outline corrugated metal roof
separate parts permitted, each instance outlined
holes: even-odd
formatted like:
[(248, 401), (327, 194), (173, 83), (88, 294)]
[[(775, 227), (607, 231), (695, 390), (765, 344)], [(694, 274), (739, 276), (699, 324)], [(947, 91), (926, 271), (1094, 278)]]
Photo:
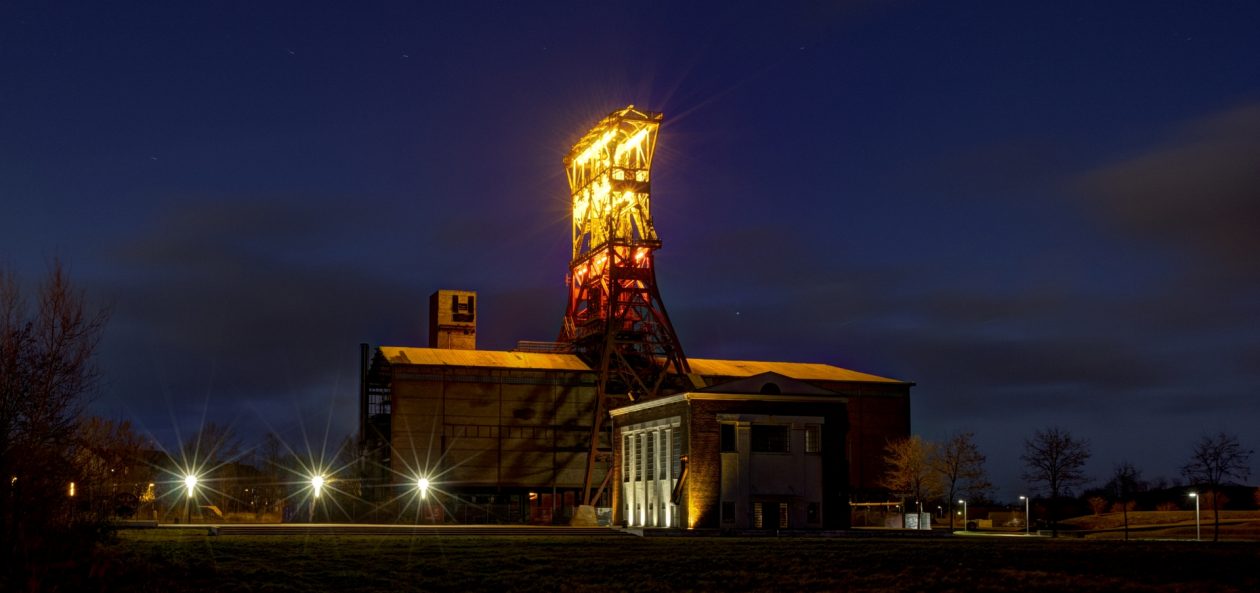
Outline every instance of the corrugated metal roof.
[(591, 371), (589, 367), (574, 354), (560, 354), (500, 351), (397, 347), (381, 346), (380, 351), (391, 363), (421, 365), (550, 370)]
[(772, 362), (723, 360), (688, 358), (688, 362), (693, 373), (708, 376), (721, 376), (742, 377), (751, 376), (767, 372), (774, 372), (794, 379), (803, 380), (845, 381), (901, 383), (897, 380), (859, 372), (821, 363)]
[[(387, 360), (395, 364), (548, 370), (592, 371), (577, 355), (567, 354), (503, 351), (442, 349), (381, 346), (380, 350)], [(902, 383), (898, 380), (859, 372), (821, 363), (806, 363), (722, 360), (689, 358), (688, 362), (693, 373), (706, 376), (746, 377), (768, 372), (774, 372), (798, 380), (841, 381)]]

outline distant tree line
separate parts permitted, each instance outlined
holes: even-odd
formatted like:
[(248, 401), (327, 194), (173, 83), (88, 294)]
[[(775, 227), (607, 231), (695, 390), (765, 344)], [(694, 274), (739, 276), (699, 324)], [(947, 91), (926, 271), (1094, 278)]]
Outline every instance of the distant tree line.
[[(1038, 505), (1053, 536), (1057, 536), (1063, 516), (1086, 507), (1096, 514), (1111, 511), (1121, 513), (1125, 539), (1129, 538), (1129, 512), (1135, 510), (1140, 500), (1149, 501), (1150, 510), (1180, 510), (1185, 501), (1179, 504), (1170, 498), (1186, 498), (1185, 488), (1160, 480), (1152, 482), (1143, 479), (1141, 469), (1125, 459), (1114, 467), (1107, 482), (1100, 487), (1083, 491), (1079, 500), (1073, 494), (1089, 483), (1085, 468), (1092, 455), (1090, 443), (1057, 426), (1035, 431), (1025, 442), (1020, 458), (1024, 465), (1023, 478), (1034, 490), (1045, 495)], [(907, 503), (942, 501), (950, 510), (950, 528), (954, 526), (953, 502), (959, 498), (984, 503), (992, 487), (984, 470), (985, 457), (976, 447), (973, 433), (963, 431), (940, 443), (927, 441), (916, 435), (890, 442), (885, 449), (886, 472), (880, 485)], [(1181, 474), (1192, 487), (1201, 507), (1213, 514), (1213, 541), (1220, 539), (1220, 509), (1231, 503), (1240, 508), (1260, 508), (1260, 489), (1242, 485), (1250, 476), (1250, 463), (1253, 452), (1243, 447), (1237, 436), (1222, 432), (1215, 435), (1204, 435), (1192, 445), (1189, 460), (1181, 467)]]

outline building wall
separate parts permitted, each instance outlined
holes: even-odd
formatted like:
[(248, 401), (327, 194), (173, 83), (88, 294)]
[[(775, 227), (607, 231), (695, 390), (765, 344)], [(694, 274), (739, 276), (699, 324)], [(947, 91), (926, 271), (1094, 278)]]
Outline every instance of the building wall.
[[(825, 428), (825, 418), (818, 416), (786, 416), (779, 414), (756, 414), (718, 413), (717, 419), (721, 425), (729, 426), (734, 437), (734, 449), (720, 451), (721, 475), (720, 503), (729, 507), (729, 513), (719, 512), (721, 526), (739, 529), (822, 528), (820, 511), (811, 522), (808, 510), (810, 504), (820, 506), (823, 499), (822, 482), (824, 475), (821, 446), (814, 452), (806, 452), (806, 431), (811, 428), (817, 430)], [(759, 426), (786, 427), (788, 434), (787, 452), (754, 452), (752, 433)], [(778, 514), (780, 507), (786, 512), (782, 523)]]
[[(613, 416), (617, 460), (624, 459), (624, 441), (620, 438), (625, 428), (673, 417), (682, 418), (679, 437), (683, 439), (683, 454), (687, 456), (687, 471), (683, 489), (683, 503), (678, 509), (678, 526), (692, 528), (719, 528), (724, 475), (720, 439), (721, 416), (744, 414), (766, 417), (788, 415), (820, 418), (823, 426), (820, 434), (822, 453), (818, 455), (817, 487), (821, 492), (822, 524), (805, 524), (803, 506), (795, 508), (792, 525), (836, 529), (848, 527), (848, 466), (845, 449), (848, 429), (848, 413), (843, 403), (754, 401), (686, 400), (679, 402)], [(764, 485), (782, 483), (804, 490), (807, 477), (797, 470), (787, 472), (791, 477), (780, 476), (783, 470), (767, 458), (749, 458), (745, 485), (762, 484), (764, 495), (786, 499), (794, 496), (790, 488), (766, 489)], [(627, 517), (621, 488), (617, 488), (613, 506), (615, 524), (635, 523)], [(736, 512), (743, 516), (750, 516), (752, 499), (748, 496)], [(613, 479), (615, 483), (624, 484), (626, 479), (618, 462)], [(796, 430), (793, 438), (803, 438)], [(803, 442), (796, 446), (803, 451)], [(745, 441), (743, 450), (749, 450)]]
[[(613, 468), (614, 474), (610, 482), (614, 525), (630, 525), (639, 523), (627, 515), (627, 503), (634, 505), (634, 498), (627, 499), (626, 489), (631, 487), (623, 460), (627, 457), (624, 435), (625, 429), (666, 419), (678, 418), (679, 422), (673, 437), (679, 439), (681, 446), (680, 455), (689, 456), (690, 430), (687, 419), (688, 409), (687, 402), (683, 401), (650, 409), (616, 416), (613, 420), (613, 456), (618, 461)], [(687, 504), (683, 504), (672, 510), (678, 513), (672, 517), (674, 525), (682, 527), (688, 526)], [(668, 486), (671, 491), (679, 476), (671, 475), (671, 482)], [(684, 492), (684, 503), (688, 495)]]
[[(910, 436), (910, 390), (912, 383), (868, 383), (813, 380), (800, 381), (834, 392), (848, 399), (849, 416), (848, 421), (849, 431), (846, 446), (850, 474), (849, 480), (855, 496), (864, 497), (867, 492), (881, 491), (878, 483), (886, 471), (884, 451), (888, 441)], [(706, 383), (713, 385), (741, 379), (741, 377), (715, 376), (705, 375)]]
[(477, 296), (475, 291), (457, 290), (439, 290), (431, 295), (429, 310), (429, 347), (434, 348), (476, 350), (476, 316)]
[(849, 457), (849, 480), (855, 496), (862, 498), (873, 492), (882, 492), (879, 482), (888, 469), (883, 457), (888, 441), (910, 437), (910, 384), (867, 384), (809, 381), (815, 385), (838, 393), (848, 398), (849, 418), (849, 432), (846, 447)]
[(647, 422), (625, 426), (617, 431), (621, 457), (617, 459), (621, 481), (612, 485), (619, 490), (619, 502), (625, 517), (625, 525), (636, 527), (680, 527), (679, 508), (672, 495), (682, 470), (682, 452), (685, 439), (680, 416), (668, 416)]
[(594, 374), (582, 372), (403, 365), (394, 365), (392, 379), (392, 445), (391, 470), (405, 477), (425, 473), (443, 490), (473, 487), (543, 489), (580, 487), (583, 481), (595, 399)]
[[(689, 497), (687, 513), (689, 526), (700, 528), (716, 528), (721, 526), (720, 517), (722, 466), (720, 447), (720, 414), (815, 416), (823, 418), (821, 463), (823, 468), (821, 478), (823, 527), (833, 529), (843, 528), (848, 526), (848, 466), (845, 446), (848, 428), (848, 416), (844, 405), (835, 403), (801, 403), (795, 402), (698, 400), (691, 402), (689, 423), (691, 430), (687, 493)], [(747, 516), (747, 508), (736, 508), (737, 516)]]
[[(399, 484), (423, 472), (441, 489), (483, 493), (513, 489), (519, 495), (548, 492), (550, 501), (571, 501), (583, 482), (595, 397), (595, 374), (591, 372), (403, 364), (386, 364), (390, 383), (390, 469), (397, 474), (388, 478)], [(826, 417), (823, 439), (824, 528), (847, 526), (847, 503), (851, 492), (861, 501), (865, 492), (874, 490), (884, 470), (883, 451), (887, 440), (909, 436), (909, 384), (877, 384), (805, 381), (847, 397), (848, 406), (812, 409), (813, 404), (757, 402), (722, 402), (695, 400), (623, 415), (615, 419), (615, 427), (672, 415), (684, 418), (679, 430), (684, 453), (689, 459), (683, 504), (676, 516), (680, 527), (720, 527), (721, 474), (718, 413), (817, 415)], [(618, 525), (626, 520), (621, 502), (623, 475), (613, 475), (606, 491)], [(621, 456), (621, 438), (600, 445)], [(595, 484), (600, 484), (605, 463), (596, 463)]]

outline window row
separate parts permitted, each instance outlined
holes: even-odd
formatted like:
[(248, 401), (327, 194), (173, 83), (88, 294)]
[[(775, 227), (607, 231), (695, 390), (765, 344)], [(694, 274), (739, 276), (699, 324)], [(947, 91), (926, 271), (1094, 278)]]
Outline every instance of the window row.
[[(784, 424), (753, 424), (750, 428), (750, 450), (754, 453), (787, 453), (791, 451), (791, 426)], [(804, 427), (804, 453), (821, 453), (821, 425), (811, 424)], [(720, 452), (738, 452), (736, 433), (736, 425), (731, 423), (722, 423), (720, 427)]]
[(448, 424), (443, 426), (443, 436), (457, 438), (461, 437), (470, 438), (497, 438), (501, 436), (505, 438), (513, 439), (550, 440), (554, 437), (552, 429), (545, 427), (517, 426)]
[(651, 429), (623, 433), (621, 453), (623, 482), (650, 480), (662, 480), (676, 478), (681, 472), (682, 442), (681, 433), (677, 428), (662, 427)]

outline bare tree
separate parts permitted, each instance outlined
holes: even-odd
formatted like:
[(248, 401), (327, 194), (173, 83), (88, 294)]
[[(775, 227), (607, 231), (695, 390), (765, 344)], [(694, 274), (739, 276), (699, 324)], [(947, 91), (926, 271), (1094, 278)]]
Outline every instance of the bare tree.
[(148, 483), (155, 479), (154, 470), (142, 456), (148, 444), (144, 438), (134, 432), (129, 421), (116, 421), (92, 417), (81, 422), (76, 437), (75, 465), (82, 482), (81, 495), (88, 501), (79, 508), (86, 508), (93, 517), (103, 518), (113, 515), (128, 517), (135, 512)]
[[(1236, 436), (1220, 432), (1215, 437), (1204, 435), (1194, 446), (1190, 461), (1182, 467), (1182, 473), (1189, 481), (1208, 487), (1209, 492), (1218, 493), (1226, 480), (1246, 480), (1250, 474), (1249, 462), (1253, 451), (1244, 449)], [(1211, 496), (1211, 502), (1214, 518), (1214, 528), (1213, 541), (1219, 541), (1219, 496)]]
[(924, 440), (916, 435), (903, 439), (891, 441), (885, 448), (885, 462), (889, 469), (881, 481), (881, 485), (889, 490), (906, 498), (921, 502), (939, 495), (940, 491), (939, 475), (930, 468), (929, 461), (937, 453), (935, 444)]
[(1035, 432), (1032, 438), (1025, 440), (1025, 450), (1021, 457), (1025, 464), (1024, 479), (1033, 484), (1043, 484), (1050, 498), (1048, 507), (1052, 526), (1052, 535), (1057, 538), (1058, 505), (1060, 496), (1071, 493), (1072, 487), (1084, 484), (1087, 480), (1082, 468), (1092, 454), (1088, 441), (1076, 439), (1068, 431), (1053, 427)]
[(1111, 479), (1106, 486), (1106, 490), (1110, 492), (1116, 499), (1123, 514), (1124, 528), (1124, 540), (1128, 540), (1129, 532), (1128, 511), (1136, 494), (1144, 489), (1144, 484), (1141, 479), (1141, 472), (1131, 463), (1126, 460), (1121, 462), (1115, 466)]
[(948, 503), (951, 531), (954, 526), (954, 507), (956, 496), (962, 494), (971, 499), (984, 494), (993, 487), (988, 479), (984, 466), (986, 458), (979, 450), (974, 441), (974, 432), (961, 432), (952, 436), (941, 446), (936, 448), (936, 454), (930, 457), (929, 462), (931, 469), (937, 474)]
[(286, 495), (284, 484), (288, 479), (288, 473), (284, 468), (290, 465), (287, 447), (274, 432), (267, 432), (264, 437), (258, 449), (257, 458), (263, 476), (259, 500), (263, 513), (274, 513), (282, 517)]
[(60, 263), (54, 262), (45, 281), (38, 288), (33, 309), (26, 301), (15, 274), (0, 270), (0, 477), (0, 540), (4, 559), (0, 573), (0, 589), (7, 578), (18, 578), (16, 570), (28, 570), (61, 554), (82, 553), (63, 548), (76, 542), (86, 545), (82, 538), (58, 537), (58, 533), (70, 527), (74, 519), (67, 488), (74, 475), (73, 459), (76, 427), (85, 398), (93, 391), (99, 376), (93, 356), (106, 322), (106, 312), (89, 312), (84, 295), (72, 287)]

